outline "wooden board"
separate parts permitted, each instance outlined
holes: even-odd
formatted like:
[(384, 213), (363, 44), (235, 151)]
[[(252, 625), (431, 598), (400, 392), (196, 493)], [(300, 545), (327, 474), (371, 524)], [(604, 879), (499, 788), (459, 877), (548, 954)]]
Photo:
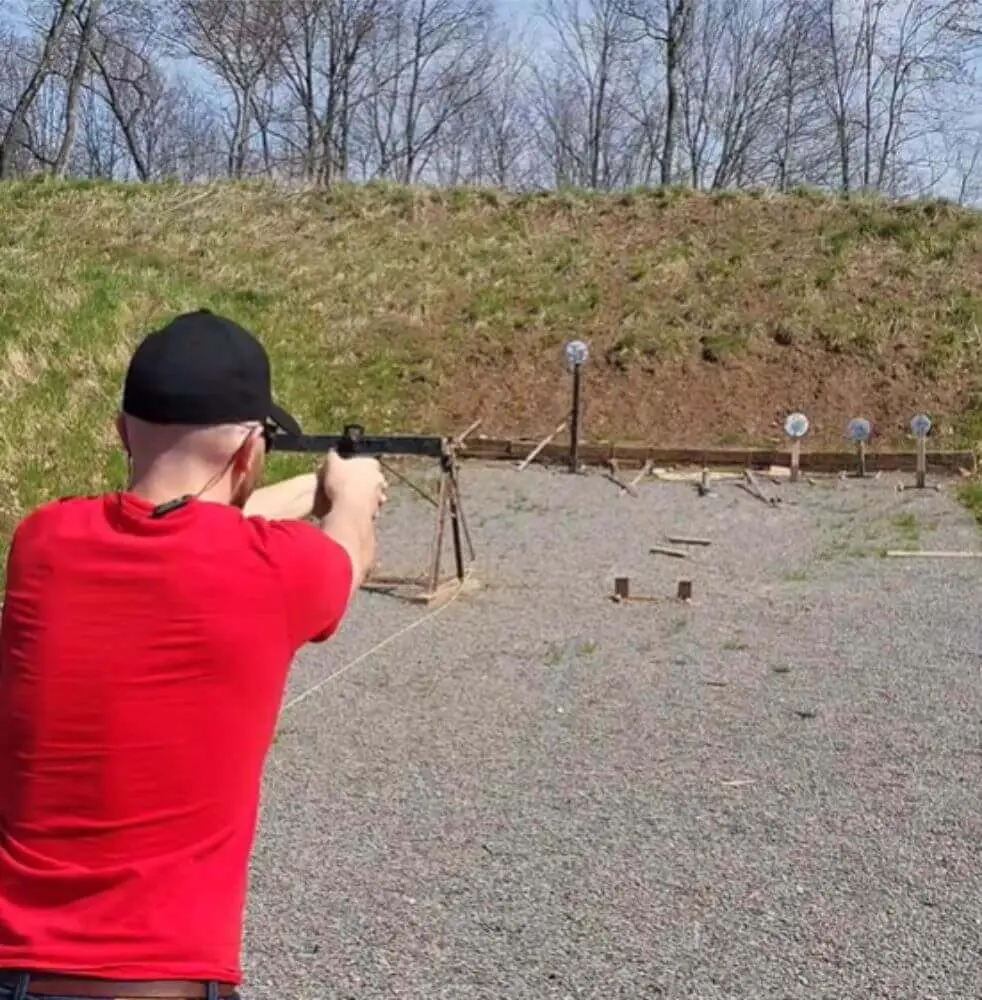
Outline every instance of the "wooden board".
[[(790, 464), (790, 451), (745, 448), (669, 449), (651, 446), (608, 443), (580, 443), (579, 462), (593, 466), (608, 466), (612, 460), (622, 467), (642, 468), (647, 461), (656, 467), (677, 466), (706, 466), (769, 471), (774, 466), (787, 468)], [(476, 437), (467, 440), (458, 453), (459, 457), (491, 461), (522, 461), (538, 442), (521, 439), (486, 438)], [(801, 471), (835, 473), (856, 468), (855, 451), (803, 451), (800, 457)], [(917, 463), (916, 451), (868, 452), (867, 472), (915, 472)], [(974, 453), (967, 451), (934, 451), (927, 454), (928, 470), (955, 474), (963, 469), (973, 474), (977, 467)], [(542, 464), (568, 463), (569, 445), (561, 443), (548, 443), (536, 458)]]
[(919, 550), (893, 550), (886, 553), (887, 557), (894, 558), (954, 558), (975, 559), (982, 558), (982, 552), (978, 551), (941, 551)]

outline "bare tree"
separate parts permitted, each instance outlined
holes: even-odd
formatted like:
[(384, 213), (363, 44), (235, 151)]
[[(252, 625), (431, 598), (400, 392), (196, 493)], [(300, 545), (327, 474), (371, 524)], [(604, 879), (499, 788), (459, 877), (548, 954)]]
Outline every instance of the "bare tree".
[[(976, 131), (972, 133), (964, 133), (954, 136), (945, 136), (948, 146), (946, 159), (954, 179), (953, 199), (960, 205), (977, 204), (982, 196), (982, 132)], [(928, 190), (937, 186), (933, 183)]]
[(498, 67), (494, 73), (492, 82), (473, 108), (474, 126), (471, 133), (474, 146), (474, 182), (506, 188), (524, 186), (528, 181), (531, 132), (529, 114), (531, 74), (529, 56), (504, 37), (497, 50)]
[(490, 0), (392, 0), (379, 16), (366, 51), (370, 90), (357, 112), (360, 137), (379, 176), (409, 183), (419, 179), (449, 123), (479, 101), (493, 81), (494, 53), (490, 44), (495, 13)]
[(857, 186), (865, 190), (889, 190), (905, 167), (902, 161), (904, 147), (925, 135), (923, 130), (944, 88), (968, 79), (967, 42), (955, 29), (955, 14), (964, 6), (959, 0), (820, 0), (826, 40), (823, 85), (835, 132), (841, 188), (848, 193)]
[(821, 52), (824, 45), (823, 25), (817, 5), (794, 0), (787, 3), (779, 16), (777, 52), (776, 112), (765, 148), (764, 177), (780, 191), (786, 191), (794, 184), (814, 181), (827, 170), (828, 152), (824, 137), (825, 108), (821, 94)]
[(69, 78), (65, 100), (65, 121), (63, 137), (52, 168), (55, 176), (64, 176), (76, 143), (80, 101), (88, 73), (93, 37), (103, 0), (82, 0), (72, 13), (77, 26), (77, 38), (75, 42), (74, 64)]
[(304, 178), (326, 184), (347, 176), (352, 117), (363, 94), (362, 79), (358, 71), (366, 45), (378, 28), (385, 11), (383, 0), (285, 0), (281, 9), (283, 43), (279, 59), (286, 87), (299, 106), (302, 124), (301, 152)]
[(147, 181), (153, 177), (155, 151), (162, 138), (162, 119), (167, 114), (161, 110), (167, 103), (167, 85), (157, 65), (160, 56), (158, 28), (151, 8), (138, 9), (134, 3), (123, 9), (114, 8), (98, 23), (92, 39), (91, 56), (97, 79), (93, 84), (94, 91), (103, 98), (115, 119), (138, 180)]
[(48, 19), (43, 31), (43, 40), (33, 69), (11, 112), (0, 139), (0, 181), (10, 177), (15, 147), (23, 142), (29, 113), (50, 75), (55, 72), (60, 47), (76, 9), (76, 0), (59, 0), (49, 5)]
[(223, 0), (171, 0), (172, 25), (169, 33), (177, 49), (190, 55), (212, 70), (227, 90), (232, 101), (227, 169), (231, 177), (242, 177), (248, 160), (256, 97), (262, 81), (270, 76), (277, 64), (282, 41), (282, 22), (278, 0), (237, 0), (231, 4)]
[(763, 176), (768, 156), (762, 152), (779, 126), (781, 117), (783, 73), (782, 58), (786, 44), (785, 31), (788, 22), (788, 0), (706, 0), (696, 8), (692, 24), (690, 43), (684, 52), (682, 78), (683, 128), (691, 185), (721, 188), (757, 181)]
[(625, 96), (624, 79), (627, 66), (625, 51), (628, 45), (626, 21), (618, 0), (544, 0), (542, 15), (555, 45), (547, 58), (551, 73), (537, 73), (546, 128), (551, 142), (574, 167), (574, 174), (566, 179), (576, 184), (594, 188), (611, 188), (623, 179), (623, 111)]
[(662, 69), (664, 85), (663, 94), (663, 130), (660, 160), (660, 181), (663, 186), (671, 184), (674, 176), (681, 110), (682, 69), (692, 30), (695, 8), (700, 0), (617, 0), (621, 13), (628, 22), (632, 22), (639, 32), (639, 38), (654, 45), (653, 59)]

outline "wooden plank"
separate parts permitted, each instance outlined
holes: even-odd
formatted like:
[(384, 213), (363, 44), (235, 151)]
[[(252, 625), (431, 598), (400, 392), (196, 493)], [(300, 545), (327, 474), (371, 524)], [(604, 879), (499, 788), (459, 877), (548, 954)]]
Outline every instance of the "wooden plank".
[(906, 550), (891, 550), (886, 553), (887, 556), (893, 558), (964, 558), (968, 559), (977, 558), (982, 558), (982, 552), (976, 551)]
[(709, 546), (713, 543), (708, 539), (682, 536), (666, 536), (666, 541), (671, 544), (680, 545)]
[(745, 483), (741, 484), (745, 487), (750, 494), (764, 503), (773, 506), (778, 502), (777, 498), (768, 496), (763, 490), (753, 471), (749, 468), (744, 470)]
[[(790, 450), (778, 450), (734, 448), (657, 448), (652, 446), (585, 442), (580, 445), (579, 460), (584, 465), (605, 466), (613, 459), (622, 467), (642, 468), (649, 461), (655, 467), (678, 466), (707, 466), (738, 469), (751, 468), (767, 472), (773, 466), (790, 467)], [(459, 453), (460, 457), (490, 461), (524, 459), (539, 442), (525, 439), (474, 438), (465, 442)], [(855, 469), (855, 452), (849, 451), (803, 451), (800, 457), (800, 467), (803, 472), (836, 472)], [(869, 452), (867, 459), (868, 472), (916, 472), (917, 460), (916, 451), (895, 451)], [(967, 451), (934, 451), (927, 454), (928, 470), (957, 473), (964, 469), (970, 474), (976, 472), (977, 465), (974, 453)], [(536, 457), (543, 464), (564, 463), (568, 461), (568, 444), (549, 442)]]
[(564, 420), (547, 436), (535, 445), (532, 449), (519, 465), (517, 470), (522, 471), (529, 466), (532, 461), (539, 455), (566, 426), (567, 422)]
[(642, 466), (640, 470), (630, 482), (629, 485), (633, 488), (637, 486), (646, 476), (650, 474), (653, 464), (649, 458)]
[(479, 419), (474, 422), (462, 432), (454, 438), (452, 443), (454, 448), (459, 448), (463, 445), (467, 438), (471, 436), (483, 423), (483, 419)]
[(661, 555), (679, 559), (684, 559), (688, 558), (688, 553), (681, 550), (658, 546), (654, 546), (649, 549), (650, 554)]

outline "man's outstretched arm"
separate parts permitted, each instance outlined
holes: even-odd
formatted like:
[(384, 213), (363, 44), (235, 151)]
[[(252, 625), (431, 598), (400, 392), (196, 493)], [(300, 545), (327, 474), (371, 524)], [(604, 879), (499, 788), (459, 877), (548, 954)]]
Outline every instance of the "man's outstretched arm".
[(271, 520), (290, 520), (307, 518), (313, 513), (318, 484), (318, 474), (310, 473), (296, 476), (278, 483), (257, 489), (246, 502), (244, 512), (247, 517), (259, 516)]

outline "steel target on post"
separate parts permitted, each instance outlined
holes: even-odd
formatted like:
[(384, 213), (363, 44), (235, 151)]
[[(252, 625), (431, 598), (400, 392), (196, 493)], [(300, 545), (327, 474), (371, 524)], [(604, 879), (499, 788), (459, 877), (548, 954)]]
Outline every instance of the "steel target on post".
[(577, 472), (579, 468), (578, 454), (582, 406), (581, 398), (582, 369), (589, 358), (589, 348), (585, 342), (578, 340), (572, 340), (565, 345), (564, 354), (567, 366), (572, 370), (572, 393), (570, 427), (570, 443), (569, 466), (571, 472)]

